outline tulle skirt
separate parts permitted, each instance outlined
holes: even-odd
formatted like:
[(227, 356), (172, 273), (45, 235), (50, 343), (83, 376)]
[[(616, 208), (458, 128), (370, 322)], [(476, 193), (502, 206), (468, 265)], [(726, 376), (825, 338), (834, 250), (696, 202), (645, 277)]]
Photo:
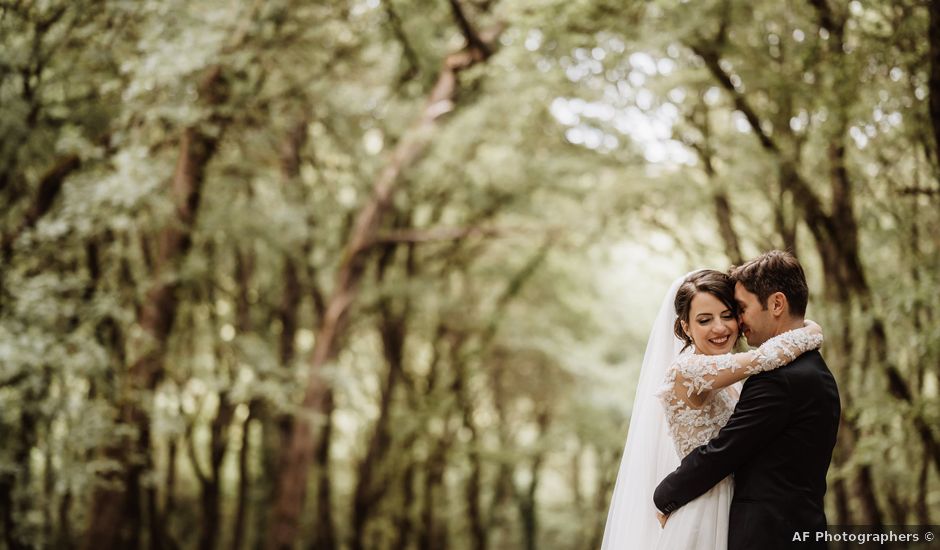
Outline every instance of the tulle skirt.
[(727, 550), (729, 515), (731, 502), (733, 495), (733, 478), (728, 476), (704, 494), (683, 506), (670, 515), (656, 545), (656, 550)]

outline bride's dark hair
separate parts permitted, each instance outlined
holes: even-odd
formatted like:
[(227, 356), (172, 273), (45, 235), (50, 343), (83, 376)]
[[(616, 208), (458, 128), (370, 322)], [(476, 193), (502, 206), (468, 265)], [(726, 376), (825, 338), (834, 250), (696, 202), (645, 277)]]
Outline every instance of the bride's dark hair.
[(736, 318), (739, 314), (737, 304), (734, 298), (734, 280), (727, 274), (719, 271), (708, 269), (703, 269), (690, 274), (678, 288), (674, 304), (677, 317), (674, 327), (674, 333), (684, 344), (683, 351), (693, 344), (691, 337), (686, 334), (682, 327), (682, 322), (688, 323), (692, 299), (700, 292), (708, 292), (725, 304)]

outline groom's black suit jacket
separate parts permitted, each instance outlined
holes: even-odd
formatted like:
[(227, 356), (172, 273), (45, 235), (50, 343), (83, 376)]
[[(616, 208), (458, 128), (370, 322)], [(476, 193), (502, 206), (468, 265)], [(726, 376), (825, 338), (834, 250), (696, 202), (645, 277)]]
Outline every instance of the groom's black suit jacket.
[(746, 381), (733, 415), (713, 440), (689, 453), (682, 461), (678, 469), (666, 477), (655, 490), (654, 503), (661, 511), (669, 513), (703, 494), (733, 472), (735, 485), (729, 520), (728, 550), (739, 550), (790, 548), (826, 548), (825, 542), (815, 543), (814, 533), (806, 543), (791, 542), (796, 532), (823, 530), (826, 526), (823, 499), (826, 488), (826, 475), (835, 443), (841, 409), (837, 385), (819, 352), (814, 350), (800, 356), (787, 366), (752, 376)]

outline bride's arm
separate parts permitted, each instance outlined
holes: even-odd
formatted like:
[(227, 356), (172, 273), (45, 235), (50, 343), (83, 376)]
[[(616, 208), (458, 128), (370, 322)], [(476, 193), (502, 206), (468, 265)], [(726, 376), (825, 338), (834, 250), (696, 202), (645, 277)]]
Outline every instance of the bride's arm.
[(807, 321), (803, 328), (792, 330), (769, 339), (757, 349), (741, 353), (717, 355), (683, 354), (676, 360), (677, 372), (675, 386), (677, 396), (684, 394), (687, 398), (729, 386), (754, 374), (771, 370), (787, 364), (806, 351), (818, 348), (823, 340), (821, 326), (811, 321)]

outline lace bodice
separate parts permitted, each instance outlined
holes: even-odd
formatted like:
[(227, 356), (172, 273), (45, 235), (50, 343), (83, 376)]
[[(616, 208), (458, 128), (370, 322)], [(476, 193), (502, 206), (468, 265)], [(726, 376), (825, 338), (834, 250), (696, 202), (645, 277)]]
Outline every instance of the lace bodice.
[[(662, 388), (657, 394), (664, 405), (669, 431), (679, 456), (683, 457), (697, 447), (706, 443), (717, 435), (718, 431), (725, 425), (732, 414), (737, 401), (736, 392), (730, 388), (722, 388), (716, 391), (712, 390), (700, 407), (693, 406), (676, 394), (677, 390), (682, 391), (686, 385), (675, 386), (678, 372), (689, 367), (691, 362), (686, 360), (694, 354), (685, 352), (669, 367)], [(706, 381), (703, 385), (709, 385)]]
[[(664, 406), (669, 431), (679, 456), (684, 457), (694, 449), (715, 437), (731, 416), (738, 399), (737, 392), (728, 387), (746, 376), (775, 369), (790, 362), (802, 353), (820, 347), (823, 337), (817, 326), (793, 330), (771, 338), (756, 350), (738, 354), (706, 355), (684, 352), (668, 367), (663, 384), (657, 395)], [(704, 395), (704, 400), (696, 400)]]

